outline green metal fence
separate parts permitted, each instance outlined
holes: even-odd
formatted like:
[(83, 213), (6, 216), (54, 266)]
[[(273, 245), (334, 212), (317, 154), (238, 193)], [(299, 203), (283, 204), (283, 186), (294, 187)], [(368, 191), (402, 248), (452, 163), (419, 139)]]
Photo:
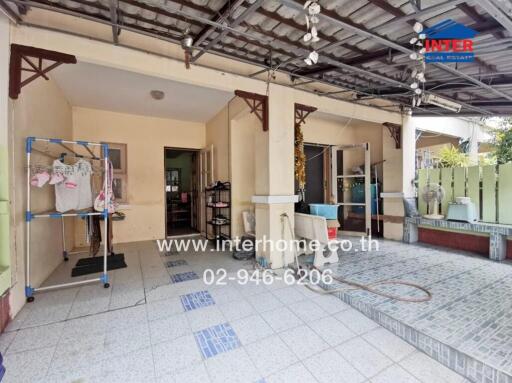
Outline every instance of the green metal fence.
[(506, 224), (512, 224), (512, 163), (500, 165), (479, 166), (452, 168), (430, 169), (418, 169), (418, 188), (420, 196), (418, 200), (418, 209), (421, 214), (428, 214), (428, 207), (421, 197), (421, 192), (426, 185), (430, 183), (440, 184), (445, 190), (445, 197), (440, 205), (441, 214), (447, 214), (448, 203), (454, 201), (456, 197), (468, 196), (475, 205), (480, 220), (484, 222)]

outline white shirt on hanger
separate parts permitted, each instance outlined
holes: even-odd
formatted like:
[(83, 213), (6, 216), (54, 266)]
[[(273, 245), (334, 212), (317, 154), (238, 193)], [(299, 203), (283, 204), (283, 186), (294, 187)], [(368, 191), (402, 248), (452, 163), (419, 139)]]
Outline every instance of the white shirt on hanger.
[[(64, 176), (65, 181), (55, 185), (56, 207), (56, 211), (63, 213), (72, 210), (80, 210), (92, 207), (92, 199), (91, 180), (92, 168), (90, 163), (84, 159), (80, 159), (73, 165), (68, 165), (58, 160), (53, 161), (53, 172), (59, 172)], [(66, 185), (66, 178), (72, 179), (76, 186), (75, 188), (68, 188)]]

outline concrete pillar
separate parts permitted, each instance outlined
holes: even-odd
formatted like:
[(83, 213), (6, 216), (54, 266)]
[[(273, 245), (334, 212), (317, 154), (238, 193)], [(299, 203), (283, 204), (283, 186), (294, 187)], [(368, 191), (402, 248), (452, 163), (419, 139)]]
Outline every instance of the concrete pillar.
[[(416, 129), (410, 114), (405, 112), (402, 118), (401, 141), (401, 146), (398, 150), (394, 140), (390, 135), (387, 128), (383, 127), (383, 158), (385, 161), (383, 165), (383, 192), (388, 193), (402, 193), (404, 197), (414, 197), (414, 188), (413, 181), (415, 177)], [(403, 216), (404, 214), (402, 198), (398, 197), (384, 198), (384, 215), (395, 216)], [(403, 223), (384, 222), (384, 237), (396, 240), (401, 240), (403, 236)]]
[(9, 59), (9, 21), (0, 13), (0, 295), (3, 295), (6, 290), (10, 287), (11, 280), (10, 259), (10, 231), (9, 227), (10, 223), (9, 214), (10, 208), (9, 203), (8, 142), (8, 117), (9, 113), (8, 88), (9, 75), (8, 77)]
[[(265, 247), (261, 241), (258, 245), (257, 256), (266, 258), (272, 268), (280, 268), (293, 261), (293, 254), (291, 250), (281, 251), (277, 244), (283, 244), (282, 239), (287, 241), (291, 239), (289, 224), (293, 228), (294, 203), (296, 199), (294, 192), (294, 101), (293, 92), (284, 87), (270, 85), (269, 92), (269, 129), (266, 133), (260, 129), (255, 136), (255, 195), (252, 200), (255, 204), (256, 226), (256, 240), (265, 241)], [(282, 214), (288, 215), (289, 219), (283, 219)]]

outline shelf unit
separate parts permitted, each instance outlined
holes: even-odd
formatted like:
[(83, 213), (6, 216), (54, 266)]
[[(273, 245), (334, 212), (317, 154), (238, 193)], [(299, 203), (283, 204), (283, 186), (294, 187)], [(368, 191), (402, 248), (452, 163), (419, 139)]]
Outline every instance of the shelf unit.
[[(205, 188), (205, 209), (206, 231), (206, 239), (214, 241), (222, 241), (231, 239), (231, 190), (229, 186), (223, 189), (217, 188)], [(220, 216), (226, 219), (224, 222), (217, 222), (214, 220)], [(222, 203), (222, 206), (216, 206), (217, 203)]]
[[(92, 156), (92, 152), (89, 147), (100, 147), (102, 154), (101, 158), (93, 156), (91, 159), (101, 160), (104, 166), (104, 177), (107, 177), (109, 165), (109, 145), (105, 143), (101, 143), (82, 141), (73, 141), (56, 138), (48, 138), (26, 137), (26, 162), (27, 166), (26, 181), (26, 192), (27, 196), (25, 217), (26, 225), (26, 247), (25, 292), (27, 302), (34, 302), (34, 293), (39, 292), (87, 284), (94, 282), (102, 282), (105, 288), (110, 287), (107, 269), (107, 257), (109, 252), (107, 240), (103, 241), (104, 248), (103, 257), (103, 274), (97, 278), (88, 279), (79, 281), (34, 288), (31, 284), (30, 276), (31, 258), (31, 227), (33, 219), (37, 221), (44, 219), (60, 219), (64, 225), (63, 217), (72, 217), (103, 216), (104, 220), (104, 233), (108, 232), (108, 208), (109, 202), (108, 182), (104, 182), (105, 207), (102, 212), (90, 211), (83, 211), (62, 213), (56, 212), (32, 213), (31, 208), (31, 159), (32, 151), (46, 154), (32, 147), (35, 142), (42, 142), (59, 145), (69, 150), (66, 144), (83, 146)], [(67, 260), (67, 252), (64, 245), (64, 259)], [(64, 242), (64, 226), (63, 227), (63, 244)], [(77, 156), (83, 158), (89, 158), (82, 156)]]

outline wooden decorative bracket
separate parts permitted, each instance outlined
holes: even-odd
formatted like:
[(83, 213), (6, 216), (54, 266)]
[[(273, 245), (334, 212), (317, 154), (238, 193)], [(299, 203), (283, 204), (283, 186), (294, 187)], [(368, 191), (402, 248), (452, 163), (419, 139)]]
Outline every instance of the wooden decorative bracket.
[(299, 126), (306, 122), (305, 121), (306, 119), (309, 115), (317, 110), (317, 108), (301, 104), (295, 103), (295, 125)]
[[(9, 97), (12, 99), (17, 99), (21, 91), (22, 87), (40, 77), (49, 80), (47, 73), (62, 64), (76, 64), (77, 61), (75, 56), (53, 51), (27, 46), (15, 44), (11, 44), (9, 90)], [(22, 81), (22, 72), (34, 73)], [(49, 61), (54, 62), (43, 68), (43, 61)], [(28, 64), (30, 67), (24, 67), (23, 63)]]
[(268, 96), (239, 90), (235, 90), (235, 95), (244, 99), (253, 114), (254, 113), (258, 118), (262, 124), (263, 131), (268, 131), (269, 127), (268, 120)]
[(383, 123), (384, 126), (388, 128), (389, 131), (392, 138), (394, 139), (395, 143), (395, 148), (397, 149), (401, 149), (401, 126), (396, 124), (385, 122), (387, 123)]

